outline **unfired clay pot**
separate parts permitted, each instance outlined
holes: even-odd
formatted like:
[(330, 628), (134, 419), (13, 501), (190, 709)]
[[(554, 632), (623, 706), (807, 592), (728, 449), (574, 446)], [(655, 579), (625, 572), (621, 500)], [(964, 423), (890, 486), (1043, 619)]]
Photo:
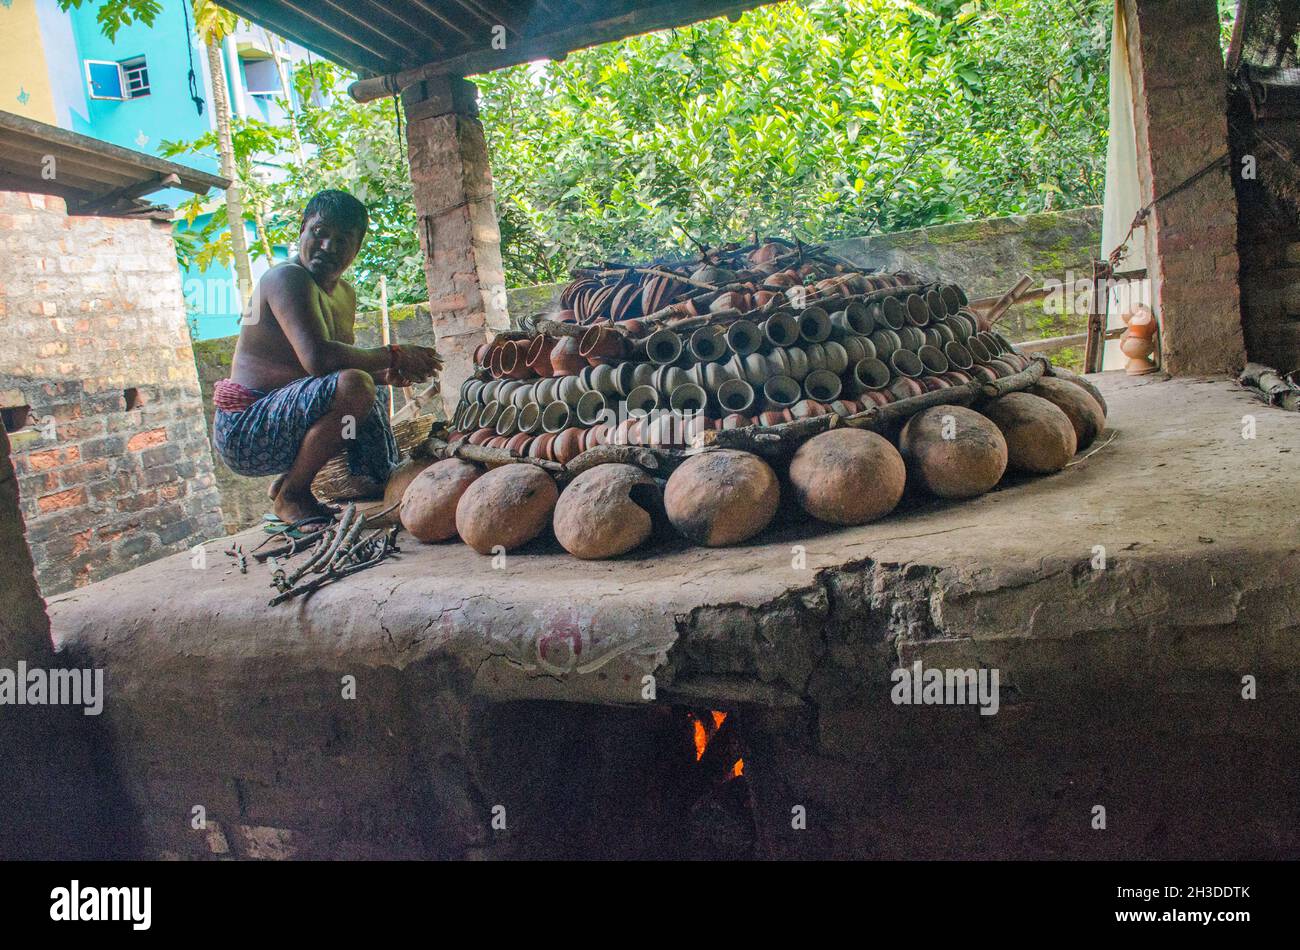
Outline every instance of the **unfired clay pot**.
[(1105, 430), (1105, 417), (1099, 405), (1084, 389), (1066, 381), (1048, 377), (1044, 377), (1026, 391), (1031, 394), (1046, 399), (1062, 410), (1070, 420), (1076, 434), (1077, 450), (1083, 451)]
[(1002, 477), (1008, 462), (1007, 444), (1000, 430), (991, 420), (977, 412), (960, 406), (937, 406), (913, 415), (901, 432), (899, 446), (910, 476), (915, 482), (939, 497), (957, 499), (974, 497), (992, 489)]
[(403, 526), (416, 540), (427, 543), (449, 539), (456, 535), (456, 511), (460, 498), (467, 488), (484, 473), (481, 467), (459, 459), (452, 458), (437, 462), (429, 466), (410, 482), (403, 494), (400, 515)]
[(456, 509), (455, 523), (458, 534), (478, 553), (488, 555), (498, 545), (508, 551), (517, 548), (538, 536), (547, 526), (558, 497), (557, 486), (549, 474), (533, 464), (513, 463), (490, 470), (472, 483), (461, 496)]
[(833, 524), (850, 525), (863, 524), (887, 515), (901, 501), (906, 478), (906, 469), (898, 452), (888, 440), (877, 434), (863, 429), (837, 428), (813, 437), (801, 445), (791, 460), (789, 474), (797, 499), (806, 512), (816, 518)]
[(673, 472), (667, 483), (664, 497), (668, 518), (676, 529), (695, 543), (707, 546), (722, 546), (739, 543), (761, 532), (775, 515), (779, 499), (779, 483), (770, 466), (756, 455), (732, 450), (719, 450), (690, 458)]
[(646, 541), (651, 535), (653, 524), (648, 505), (656, 504), (659, 490), (655, 482), (639, 468), (624, 464), (603, 464), (581, 473), (566, 487), (555, 507), (553, 521), (556, 538), (570, 554), (583, 559), (612, 558), (632, 550)]
[(1064, 412), (1046, 399), (1024, 392), (1013, 392), (992, 401), (981, 411), (1001, 429), (1008, 446), (1008, 464), (1011, 469), (1032, 474), (1049, 474), (1063, 469), (1077, 450), (1077, 440), (1073, 426)]

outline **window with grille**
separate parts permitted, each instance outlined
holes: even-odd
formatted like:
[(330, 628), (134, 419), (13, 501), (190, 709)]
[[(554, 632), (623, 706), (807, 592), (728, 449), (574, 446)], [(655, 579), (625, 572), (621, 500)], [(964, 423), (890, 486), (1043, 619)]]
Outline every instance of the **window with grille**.
[(150, 89), (147, 65), (145, 57), (141, 56), (121, 62), (124, 81), (125, 98), (132, 99), (149, 95)]
[(86, 60), (86, 78), (91, 99), (126, 100), (139, 98), (150, 94), (149, 78), (145, 57), (139, 56), (121, 62)]

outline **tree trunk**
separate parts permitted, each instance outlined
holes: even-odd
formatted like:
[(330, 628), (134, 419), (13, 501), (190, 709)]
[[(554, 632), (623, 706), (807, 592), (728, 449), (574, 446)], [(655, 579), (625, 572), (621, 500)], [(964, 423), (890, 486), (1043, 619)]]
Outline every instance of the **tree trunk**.
[(212, 92), (214, 114), (216, 125), (221, 175), (232, 182), (226, 193), (226, 213), (236, 280), (242, 299), (246, 302), (252, 290), (251, 266), (244, 222), (244, 212), (242, 194), (237, 174), (231, 130), (232, 121), (221, 44), (209, 34), (205, 40)]

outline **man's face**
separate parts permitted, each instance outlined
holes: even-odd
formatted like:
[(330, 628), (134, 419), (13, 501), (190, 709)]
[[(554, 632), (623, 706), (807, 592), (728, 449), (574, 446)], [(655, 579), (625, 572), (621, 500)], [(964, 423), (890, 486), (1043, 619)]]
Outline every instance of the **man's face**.
[(335, 281), (354, 260), (360, 248), (361, 236), (354, 230), (346, 230), (314, 213), (304, 222), (300, 235), (299, 259), (317, 280)]

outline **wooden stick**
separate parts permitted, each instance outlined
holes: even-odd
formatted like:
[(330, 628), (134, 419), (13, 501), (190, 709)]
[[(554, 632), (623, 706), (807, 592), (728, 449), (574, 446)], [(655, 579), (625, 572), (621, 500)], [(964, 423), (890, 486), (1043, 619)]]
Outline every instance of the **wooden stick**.
[(689, 454), (683, 450), (626, 444), (607, 444), (593, 447), (581, 453), (564, 466), (561, 480), (569, 481), (585, 471), (603, 464), (629, 464), (640, 468), (652, 475), (665, 476), (688, 458)]
[(474, 445), (461, 440), (450, 444), (432, 436), (425, 445), (431, 457), (439, 459), (458, 458), (492, 467), (513, 463), (524, 463), (534, 465), (553, 475), (560, 473), (564, 469), (561, 464), (553, 461), (528, 457), (515, 456), (508, 449)]
[(1038, 357), (1025, 370), (989, 383), (979, 381), (929, 392), (881, 406), (872, 406), (861, 412), (847, 417), (828, 414), (767, 427), (753, 426), (727, 430), (708, 430), (697, 435), (693, 444), (696, 449), (727, 448), (742, 450), (769, 457), (779, 458), (787, 454), (811, 437), (841, 425), (878, 432), (923, 410), (939, 405), (966, 405), (1030, 387), (1042, 377), (1047, 369), (1047, 361)]

